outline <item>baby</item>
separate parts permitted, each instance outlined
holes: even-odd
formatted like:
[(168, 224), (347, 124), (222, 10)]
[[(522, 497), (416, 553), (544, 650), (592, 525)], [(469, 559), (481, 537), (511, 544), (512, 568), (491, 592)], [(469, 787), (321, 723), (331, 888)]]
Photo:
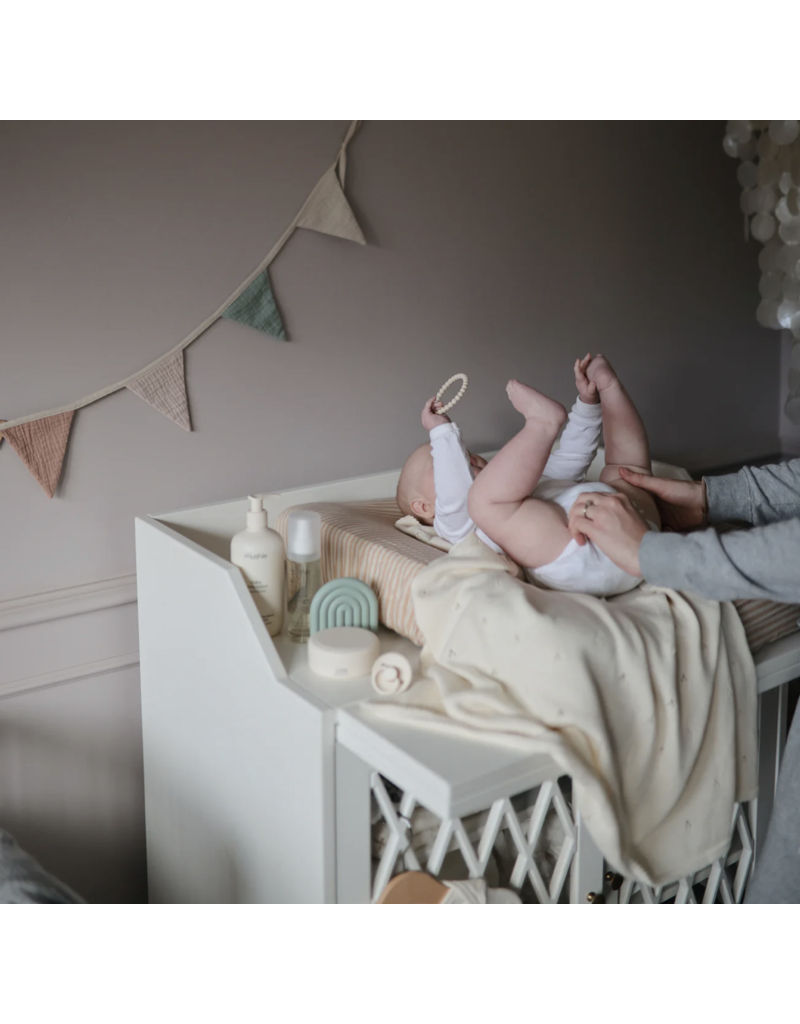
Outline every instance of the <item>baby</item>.
[[(642, 580), (623, 571), (588, 540), (580, 544), (570, 534), (567, 517), (579, 493), (596, 491), (626, 493), (651, 529), (660, 530), (660, 518), (651, 494), (622, 480), (619, 466), (650, 474), (650, 457), (645, 427), (633, 403), (606, 358), (588, 354), (573, 366), (579, 395), (568, 417), (564, 406), (514, 379), (505, 388), (513, 407), (525, 417), (525, 425), (489, 462), (464, 450), (457, 425), (438, 411), (442, 404), (432, 397), (423, 408), (422, 424), (430, 433), (430, 443), (418, 447), (405, 463), (397, 489), (397, 501), (402, 511), (433, 527), (441, 538), (455, 544), (473, 531), (493, 550), (504, 553), (525, 568), (527, 579), (554, 589), (609, 596), (632, 590)], [(584, 482), (586, 473), (595, 456), (602, 431), (605, 443), (605, 464), (598, 482)], [(566, 419), (559, 450), (550, 451)]]

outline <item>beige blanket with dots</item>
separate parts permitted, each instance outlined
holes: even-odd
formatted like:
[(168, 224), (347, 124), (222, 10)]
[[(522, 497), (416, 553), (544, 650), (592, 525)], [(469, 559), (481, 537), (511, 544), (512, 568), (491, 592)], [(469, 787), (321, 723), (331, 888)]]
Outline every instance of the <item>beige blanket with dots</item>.
[(608, 862), (618, 871), (655, 887), (704, 867), (725, 851), (729, 842), (734, 802), (754, 798), (757, 788), (756, 673), (739, 616), (731, 605), (647, 585), (610, 600), (538, 589), (510, 576), (505, 562), (472, 535), (425, 568), (412, 584), (416, 617), (426, 641), (421, 657), (423, 677), (392, 702), (366, 705), (374, 715), (445, 729), (549, 755), (573, 781), (575, 799), (584, 821)]

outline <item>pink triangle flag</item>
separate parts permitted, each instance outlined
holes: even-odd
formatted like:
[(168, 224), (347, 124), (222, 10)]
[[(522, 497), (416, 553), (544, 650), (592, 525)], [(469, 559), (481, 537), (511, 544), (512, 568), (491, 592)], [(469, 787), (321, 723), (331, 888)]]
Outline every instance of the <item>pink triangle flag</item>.
[(297, 226), (332, 235), (365, 244), (365, 238), (348, 203), (333, 167), (321, 179), (309, 198), (297, 222)]
[(128, 384), (126, 387), (185, 430), (192, 431), (187, 400), (183, 349), (175, 355), (161, 363), (145, 375)]
[(70, 411), (45, 418), (31, 421), (6, 429), (3, 433), (20, 458), (45, 491), (49, 498), (53, 497), (59, 480), (74, 412)]

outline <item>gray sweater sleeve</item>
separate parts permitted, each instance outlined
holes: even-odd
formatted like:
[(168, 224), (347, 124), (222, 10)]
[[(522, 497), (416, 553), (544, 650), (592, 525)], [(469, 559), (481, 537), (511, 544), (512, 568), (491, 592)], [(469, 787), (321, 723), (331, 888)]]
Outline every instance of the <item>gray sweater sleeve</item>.
[(790, 603), (800, 603), (800, 458), (786, 464), (744, 469), (736, 474), (706, 480), (709, 497), (709, 517), (712, 522), (736, 520), (755, 524), (755, 529), (722, 534), (709, 530), (686, 535), (649, 533), (643, 538), (639, 553), (642, 574), (649, 583), (679, 590), (689, 590), (711, 599), (761, 598)]
[(756, 468), (745, 467), (737, 473), (719, 477), (705, 477), (709, 500), (709, 521), (713, 524), (735, 520), (759, 526), (800, 516), (800, 457), (785, 463)]

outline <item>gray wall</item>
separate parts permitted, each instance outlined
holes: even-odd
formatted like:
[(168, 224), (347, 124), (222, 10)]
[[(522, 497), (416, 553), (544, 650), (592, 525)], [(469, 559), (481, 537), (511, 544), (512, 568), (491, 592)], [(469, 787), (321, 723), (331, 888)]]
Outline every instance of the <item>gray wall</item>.
[[(297, 232), (271, 269), (273, 283), (292, 343), (285, 344), (237, 324), (221, 321), (187, 350), (187, 382), (195, 433), (187, 434), (126, 391), (77, 413), (59, 492), (50, 502), (7, 444), (0, 449), (0, 619), (18, 623), (19, 599), (134, 572), (133, 516), (396, 467), (423, 437), (418, 416), (424, 401), (452, 372), (466, 371), (472, 386), (456, 412), (466, 437), (476, 450), (498, 447), (519, 425), (502, 389), (511, 375), (571, 403), (573, 358), (598, 348), (613, 360), (643, 412), (654, 456), (694, 468), (762, 455), (778, 449), (779, 336), (757, 326), (757, 246), (744, 244), (734, 163), (721, 152), (722, 122), (498, 122), (367, 122), (350, 147), (347, 190), (369, 242), (365, 247), (308, 232)], [(0, 126), (0, 418), (56, 407), (131, 374), (173, 346), (222, 301), (265, 255), (335, 155), (347, 122), (6, 122)], [(59, 656), (71, 681), (45, 689), (59, 675), (53, 664), (34, 670), (0, 705), (0, 733), (7, 747), (0, 784), (0, 816), (39, 856), (94, 899), (133, 899), (143, 894), (137, 676), (131, 668), (127, 619), (117, 648), (93, 655), (91, 642), (71, 651), (68, 617), (58, 620)], [(15, 675), (24, 674), (25, 652), (43, 645), (37, 626), (0, 630), (0, 656), (12, 644)]]
[[(495, 448), (518, 426), (502, 387), (514, 375), (565, 401), (572, 400), (571, 360), (598, 347), (614, 360), (644, 414), (655, 456), (693, 466), (764, 454), (777, 448), (778, 334), (759, 328), (754, 319), (757, 291), (756, 247), (743, 242), (734, 162), (721, 153), (721, 123), (368, 122), (351, 145), (347, 190), (370, 243), (367, 247), (299, 231), (273, 266), (274, 287), (293, 342), (285, 345), (238, 324), (221, 321), (187, 350), (187, 380), (195, 433), (188, 435), (127, 391), (76, 413), (61, 489), (50, 502), (7, 444), (0, 451), (2, 598), (129, 573), (134, 565), (132, 516), (341, 476), (394, 468), (423, 437), (418, 415), (425, 398), (457, 369), (470, 374), (471, 389), (457, 413), (472, 446)], [(346, 122), (5, 123), (0, 140), (0, 308), (2, 312), (0, 418), (56, 407), (134, 372), (171, 347), (217, 306), (268, 250), (334, 156)]]

